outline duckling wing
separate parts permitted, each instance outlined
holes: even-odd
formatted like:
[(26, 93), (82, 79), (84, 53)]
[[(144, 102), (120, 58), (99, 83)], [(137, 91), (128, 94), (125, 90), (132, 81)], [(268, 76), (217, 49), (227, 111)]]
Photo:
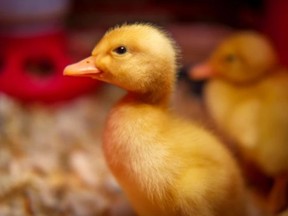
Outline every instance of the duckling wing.
[(261, 104), (258, 97), (252, 93), (256, 90), (252, 89), (240, 88), (224, 81), (218, 80), (212, 80), (208, 85), (205, 91), (205, 100), (207, 107), (209, 113), (219, 127), (225, 131), (233, 138), (237, 140), (242, 145), (246, 148), (252, 148), (255, 144), (258, 134), (257, 128), (258, 120), (258, 115)]
[(259, 112), (258, 143), (259, 143), (255, 153), (258, 160), (260, 164), (262, 164), (264, 170), (269, 173), (273, 174), (285, 171), (288, 171), (288, 113), (287, 109), (288, 105), (288, 76), (281, 77), (276, 77), (270, 81), (263, 84), (269, 86), (269, 88), (266, 88), (265, 96), (261, 105), (261, 112)]
[(233, 113), (230, 113), (228, 126), (232, 137), (236, 138), (238, 141), (242, 146), (241, 147), (248, 149), (253, 149), (257, 143), (259, 139), (259, 130), (258, 123), (259, 119), (258, 112), (259, 114), (261, 108), (261, 104), (259, 100), (255, 98), (253, 99), (254, 98), (251, 99), (246, 101), (239, 104), (234, 108)]
[(185, 122), (178, 121), (174, 130), (169, 132), (169, 140), (175, 144), (170, 146), (171, 152), (174, 152), (174, 161), (178, 161), (178, 174), (174, 184), (176, 195), (177, 206), (180, 206), (183, 215), (218, 216), (229, 216), (233, 211), (233, 215), (241, 216), (246, 215), (244, 196), (243, 182), (238, 168), (233, 158), (226, 148), (213, 136), (197, 125), (185, 124)]

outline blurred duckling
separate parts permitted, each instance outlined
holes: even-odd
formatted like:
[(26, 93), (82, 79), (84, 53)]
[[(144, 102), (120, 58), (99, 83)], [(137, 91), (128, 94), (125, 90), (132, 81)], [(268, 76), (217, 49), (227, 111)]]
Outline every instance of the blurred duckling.
[(244, 31), (233, 34), (221, 43), (212, 54), (210, 58), (205, 62), (195, 66), (190, 72), (191, 79), (198, 79), (211, 78), (205, 88), (204, 93), (204, 97), (207, 109), (218, 126), (238, 142), (243, 161), (250, 161), (257, 165), (261, 171), (275, 179), (269, 198), (269, 207), (271, 211), (276, 212), (287, 207), (287, 182), (288, 160), (288, 75), (287, 71), (278, 64), (276, 54), (269, 40), (261, 34), (250, 31)]
[(113, 28), (108, 31), (92, 51), (92, 55), (82, 61), (66, 67), (63, 74), (73, 76), (88, 76), (117, 86), (127, 90), (127, 95), (114, 106), (108, 117), (106, 126), (104, 131), (103, 146), (108, 165), (122, 187), (135, 210), (141, 216), (246, 216), (246, 196), (240, 172), (234, 160), (222, 144), (212, 135), (200, 127), (177, 117), (170, 110), (170, 98), (175, 86), (177, 66), (177, 50), (171, 38), (163, 31), (149, 24), (127, 24)]

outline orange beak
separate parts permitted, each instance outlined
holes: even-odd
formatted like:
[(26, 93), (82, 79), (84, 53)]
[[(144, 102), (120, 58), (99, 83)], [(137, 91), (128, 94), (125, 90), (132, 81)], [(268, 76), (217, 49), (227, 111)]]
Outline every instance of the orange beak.
[(194, 68), (193, 66), (188, 73), (189, 77), (194, 80), (200, 80), (209, 78), (213, 77), (217, 75), (217, 73), (214, 69), (212, 65), (208, 63), (203, 63), (198, 65), (197, 64)]
[(73, 76), (80, 76), (91, 77), (93, 78), (96, 74), (100, 74), (102, 72), (95, 66), (94, 61), (94, 57), (92, 56), (89, 57), (76, 63), (66, 66), (64, 70), (64, 75)]

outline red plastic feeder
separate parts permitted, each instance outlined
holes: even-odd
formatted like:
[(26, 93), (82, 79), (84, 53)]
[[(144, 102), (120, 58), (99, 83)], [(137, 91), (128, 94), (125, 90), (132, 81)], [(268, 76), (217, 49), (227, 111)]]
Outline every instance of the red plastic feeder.
[(63, 70), (65, 66), (71, 63), (66, 51), (64, 34), (58, 32), (52, 34), (24, 37), (4, 37), (0, 38), (0, 91), (26, 102), (32, 101), (49, 102), (53, 102), (70, 99), (92, 90), (94, 88), (100, 83), (96, 81), (88, 78), (83, 78), (63, 77)]

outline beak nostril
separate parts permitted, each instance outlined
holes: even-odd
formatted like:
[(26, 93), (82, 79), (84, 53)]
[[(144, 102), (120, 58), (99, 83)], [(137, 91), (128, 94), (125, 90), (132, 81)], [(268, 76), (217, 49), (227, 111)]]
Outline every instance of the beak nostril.
[(91, 63), (89, 62), (91, 61), (86, 61), (87, 64)]

